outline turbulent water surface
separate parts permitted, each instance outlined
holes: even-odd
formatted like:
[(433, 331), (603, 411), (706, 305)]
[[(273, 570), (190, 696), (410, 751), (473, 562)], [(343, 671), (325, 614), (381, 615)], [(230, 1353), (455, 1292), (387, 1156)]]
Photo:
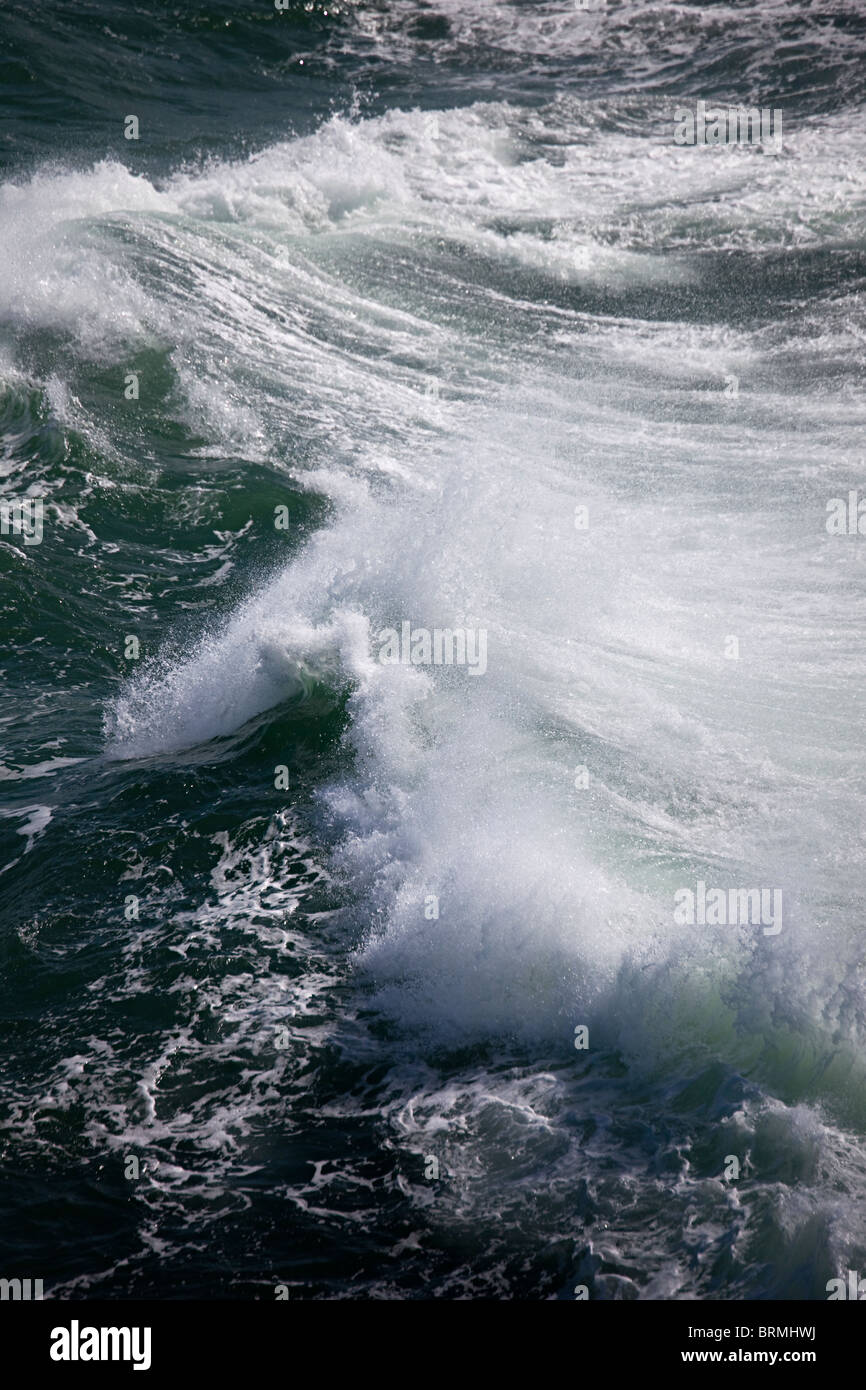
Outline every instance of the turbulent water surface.
[[(866, 1002), (863, 997), (865, 540), (827, 533), (827, 502), (863, 485), (866, 17), (858, 0), (654, 4), (622, 0), (586, 13), (567, 0), (320, 0), (304, 4), (5, 0), (0, 7), (0, 500), (44, 499), (42, 544), (0, 536), (3, 635), (0, 845), (2, 1274), (41, 1277), (55, 1297), (274, 1298), (449, 1298), (610, 1299), (821, 1299), (832, 1276), (866, 1266)], [(781, 109), (783, 148), (677, 146), (672, 113), (699, 100)], [(698, 884), (779, 890), (782, 929), (681, 923), (675, 895)], [(486, 632), (486, 669), (380, 661), (379, 632), (402, 625)]]

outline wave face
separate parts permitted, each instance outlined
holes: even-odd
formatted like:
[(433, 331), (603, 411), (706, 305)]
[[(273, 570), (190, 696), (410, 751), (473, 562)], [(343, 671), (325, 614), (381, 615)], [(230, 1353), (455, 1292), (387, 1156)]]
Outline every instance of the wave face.
[[(150, 140), (125, 147), (111, 94), (124, 75), (97, 5), (73, 7), (47, 41), (23, 3), (3, 17), (11, 144), (0, 199), (0, 418), (2, 499), (43, 498), (42, 544), (0, 537), (3, 618), (18, 655), (5, 676), (0, 940), (12, 1040), (0, 1126), (21, 1185), (12, 1203), (16, 1260), (63, 1296), (271, 1297), (275, 1282), (302, 1296), (508, 1297), (689, 1298), (825, 1298), (825, 1281), (866, 1259), (866, 1003), (863, 996), (863, 567), (858, 536), (828, 530), (828, 503), (862, 487), (864, 223), (863, 17), (840, 3), (818, 24), (807, 4), (576, 7), (572, 4), (400, 3), (298, 6), (256, 22), (217, 4), (199, 24), (171, 8), (125, 20), (123, 62), (141, 62), (152, 86)], [(672, 112), (696, 99), (783, 108), (782, 150), (676, 146)], [(146, 1171), (97, 1269), (78, 1235), (129, 1190), (130, 1154)], [(382, 660), (389, 635), (424, 657), (423, 634), (471, 634), (475, 661)], [(681, 901), (722, 889), (723, 917), (691, 920)], [(77, 154), (56, 150), (59, 101), (75, 113)], [(30, 1213), (48, 1174), (56, 1199), (47, 1231)]]

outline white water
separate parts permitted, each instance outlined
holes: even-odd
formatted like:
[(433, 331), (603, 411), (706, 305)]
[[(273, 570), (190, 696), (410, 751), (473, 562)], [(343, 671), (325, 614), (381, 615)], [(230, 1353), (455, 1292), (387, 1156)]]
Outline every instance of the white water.
[[(785, 309), (756, 329), (688, 309), (727, 250), (851, 249), (863, 235), (862, 127), (846, 121), (787, 130), (783, 157), (673, 147), (661, 106), (653, 135), (598, 130), (579, 103), (562, 101), (541, 113), (496, 106), (350, 122), (337, 117), (315, 136), (271, 148), (245, 162), (174, 175), (158, 187), (109, 163), (83, 174), (46, 173), (1, 195), (2, 311), (19, 322), (76, 332), (83, 353), (121, 368), (127, 345), (169, 346), (179, 388), (175, 408), (220, 451), (262, 460), (333, 502), (333, 518), (292, 564), (233, 615), (217, 616), (191, 653), (170, 655), (130, 684), (112, 714), (108, 751), (125, 759), (182, 749), (234, 731), (315, 679), (350, 684), (354, 771), (320, 793), (333, 820), (334, 866), (352, 882), (366, 939), (356, 963), (391, 1014), (446, 1039), (505, 1032), (568, 1043), (576, 1022), (650, 1060), (696, 1047), (744, 1064), (777, 1047), (765, 1066), (809, 1089), (835, 1046), (843, 1051), (824, 1081), (835, 1094), (864, 1045), (860, 956), (863, 562), (857, 540), (825, 534), (825, 502), (860, 481), (859, 406), (851, 378), (862, 344), (862, 314), (853, 298)], [(487, 674), (378, 665), (374, 633), (406, 619), (421, 627), (478, 626), (490, 634)], [(778, 887), (785, 896), (785, 929), (771, 940), (754, 928), (676, 928), (673, 893), (701, 878), (713, 885)], [(66, 419), (87, 432), (83, 407), (66, 396)], [(578, 505), (590, 507), (589, 531), (574, 529)], [(439, 920), (423, 916), (428, 894), (440, 898)], [(591, 784), (577, 791), (573, 772), (585, 764)], [(739, 377), (739, 397), (723, 396), (728, 375)], [(739, 639), (739, 661), (724, 657), (729, 636)]]

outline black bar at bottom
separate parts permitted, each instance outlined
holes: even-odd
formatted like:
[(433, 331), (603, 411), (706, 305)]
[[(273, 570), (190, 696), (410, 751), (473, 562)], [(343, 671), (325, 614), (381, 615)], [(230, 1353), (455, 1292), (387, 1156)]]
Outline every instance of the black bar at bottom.
[(837, 1306), (837, 1302), (689, 1302), (552, 1300), (540, 1303), (470, 1300), (357, 1300), (307, 1301), (300, 1298), (288, 1301), (0, 1302), (1, 1366), (24, 1374), (37, 1372), (59, 1382), (76, 1377), (145, 1375), (162, 1385), (190, 1372), (260, 1377), (282, 1367), (288, 1376), (298, 1354), (331, 1377), (345, 1365), (350, 1374), (388, 1372), (381, 1337), (399, 1335), (414, 1344), (428, 1376), (437, 1365), (452, 1379), (459, 1364), (468, 1369), (466, 1352), (488, 1367), (498, 1352), (511, 1358), (520, 1343), (528, 1356), (556, 1349), (554, 1344), (522, 1341), (526, 1337), (562, 1335), (583, 1369), (595, 1364), (609, 1372), (667, 1373), (674, 1366), (695, 1371), (714, 1366), (775, 1369), (795, 1364), (826, 1375), (846, 1369), (855, 1359), (863, 1339), (863, 1315)]

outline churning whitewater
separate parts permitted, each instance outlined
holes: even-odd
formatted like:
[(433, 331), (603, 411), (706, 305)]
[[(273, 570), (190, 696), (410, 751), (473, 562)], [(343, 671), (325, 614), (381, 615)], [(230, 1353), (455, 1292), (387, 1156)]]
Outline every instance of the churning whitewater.
[[(439, 1297), (704, 1299), (825, 1299), (827, 1281), (866, 1266), (866, 1001), (864, 997), (864, 554), (857, 524), (862, 454), (866, 174), (861, 22), (818, 27), (805, 5), (686, 6), (444, 3), (401, 3), (290, 7), (273, 51), (222, 2), (208, 8), (238, 27), (232, 52), (164, 17), (173, 44), (203, 43), (197, 99), (155, 55), (152, 78), (180, 122), (133, 149), (73, 92), (79, 146), (57, 153), (21, 130), (5, 157), (0, 197), (0, 411), (3, 499), (42, 498), (41, 544), (0, 536), (4, 625), (20, 653), (3, 677), (3, 987), (21, 1018), (1, 1082), (0, 1148), (21, 1179), (10, 1223), (27, 1265), (60, 1297), (261, 1297)], [(697, 101), (785, 109), (779, 148), (676, 143), (674, 111)], [(130, 1156), (145, 1174), (97, 1253), (80, 1234), (130, 1187)], [(35, 74), (26, 5), (12, 2), (4, 41)], [(224, 80), (234, 120), (207, 125), (207, 86)], [(262, 81), (258, 105), (231, 86), (238, 53)], [(35, 1189), (50, 1176), (58, 1209), (38, 1224)]]

